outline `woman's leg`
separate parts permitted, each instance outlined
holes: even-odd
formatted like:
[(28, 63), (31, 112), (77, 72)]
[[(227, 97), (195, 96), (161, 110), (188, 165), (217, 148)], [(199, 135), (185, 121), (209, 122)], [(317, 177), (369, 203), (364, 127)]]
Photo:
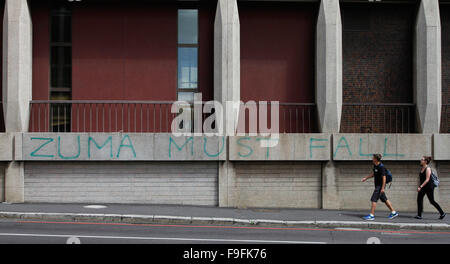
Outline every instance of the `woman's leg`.
[(429, 188), (426, 192), (426, 194), (431, 204), (439, 211), (440, 215), (443, 215), (444, 213), (442, 209), (439, 205), (434, 199), (434, 188)]
[(422, 216), (423, 208), (423, 199), (425, 195), (425, 192), (422, 190), (421, 189), (418, 193), (417, 200), (418, 212), (418, 216)]

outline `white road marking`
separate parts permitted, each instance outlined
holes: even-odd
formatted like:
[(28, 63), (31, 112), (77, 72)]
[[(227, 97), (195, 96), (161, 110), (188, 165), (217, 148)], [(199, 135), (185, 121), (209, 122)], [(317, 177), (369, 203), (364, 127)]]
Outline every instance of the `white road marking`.
[(335, 228), (335, 230), (351, 231), (360, 231), (363, 229), (359, 228)]
[(84, 208), (91, 209), (103, 209), (107, 208), (107, 206), (101, 205), (86, 205), (88, 206), (84, 206)]
[(411, 234), (406, 233), (397, 233), (385, 232), (380, 233), (383, 235), (390, 235), (403, 236), (407, 236)]
[(114, 239), (137, 240), (162, 240), (185, 241), (198, 241), (221, 242), (234, 242), (257, 243), (278, 243), (301, 244), (326, 244), (326, 242), (301, 241), (289, 241), (267, 240), (248, 240), (226, 239), (221, 239), (199, 238), (187, 238), (165, 237), (131, 237), (109, 236), (98, 236), (76, 235), (63, 235), (41, 234), (31, 234), (9, 233), (0, 233), (0, 236), (11, 236), (34, 237), (56, 237), (67, 238), (74, 237), (81, 238), (104, 239)]

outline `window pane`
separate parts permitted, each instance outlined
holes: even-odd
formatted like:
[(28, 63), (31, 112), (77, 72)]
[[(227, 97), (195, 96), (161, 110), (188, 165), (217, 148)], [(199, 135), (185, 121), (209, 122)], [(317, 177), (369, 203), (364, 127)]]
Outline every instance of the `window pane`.
[(179, 92), (178, 95), (178, 101), (180, 101), (193, 102), (194, 98), (194, 93), (192, 92)]
[(197, 59), (197, 52), (198, 54), (197, 48), (188, 48), (182, 47), (178, 49), (178, 88), (185, 89), (197, 89), (197, 74), (198, 76), (197, 67), (198, 64)]
[(51, 54), (52, 66), (59, 66), (61, 67), (65, 65), (71, 65), (72, 61), (72, 56), (71, 47), (52, 46), (51, 50)]
[(56, 14), (51, 16), (51, 38), (52, 42), (67, 42), (65, 43), (71, 42), (71, 16), (68, 14)]
[(198, 10), (188, 9), (179, 9), (178, 12), (178, 40), (179, 44), (198, 44)]
[(71, 88), (72, 78), (72, 71), (71, 66), (66, 66), (62, 67), (52, 66), (51, 69), (51, 87), (54, 88)]

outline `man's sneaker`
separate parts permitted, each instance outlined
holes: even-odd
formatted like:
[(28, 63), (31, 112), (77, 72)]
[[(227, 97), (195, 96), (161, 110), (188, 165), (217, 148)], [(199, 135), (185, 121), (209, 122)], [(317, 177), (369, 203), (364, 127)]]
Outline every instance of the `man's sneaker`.
[(446, 215), (446, 213), (445, 213), (441, 215), (440, 215), (439, 219), (442, 220)]
[(418, 215), (413, 218), (421, 220), (422, 218), (423, 217)]
[(397, 212), (393, 213), (391, 212), (388, 217), (388, 219), (392, 219), (398, 216), (398, 213)]
[(368, 215), (363, 217), (364, 220), (370, 220), (368, 221), (373, 220), (376, 218), (372, 215), (370, 214)]

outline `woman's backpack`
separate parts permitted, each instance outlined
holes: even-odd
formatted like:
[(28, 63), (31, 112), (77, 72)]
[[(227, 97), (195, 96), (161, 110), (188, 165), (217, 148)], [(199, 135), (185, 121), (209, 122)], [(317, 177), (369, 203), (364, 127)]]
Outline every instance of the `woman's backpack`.
[(436, 172), (430, 167), (431, 172), (430, 179), (432, 183), (433, 188), (434, 187), (438, 187), (440, 183), (439, 179)]

